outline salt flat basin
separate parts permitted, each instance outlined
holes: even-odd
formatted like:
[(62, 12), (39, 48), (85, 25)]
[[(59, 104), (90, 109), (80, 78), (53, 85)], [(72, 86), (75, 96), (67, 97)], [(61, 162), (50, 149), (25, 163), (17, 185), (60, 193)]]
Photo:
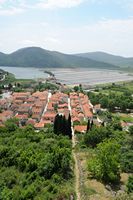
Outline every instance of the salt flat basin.
[(97, 84), (113, 82), (124, 81), (133, 80), (133, 74), (131, 75), (130, 76), (128, 72), (122, 72), (115, 70), (98, 69), (82, 68), (32, 68), (14, 67), (0, 67), (2, 69), (9, 72), (14, 74), (16, 78), (21, 79), (33, 79), (44, 78), (44, 79), (48, 77), (48, 74), (44, 73), (44, 71), (51, 71), (55, 76), (59, 82), (66, 84), (86, 84), (93, 85)]

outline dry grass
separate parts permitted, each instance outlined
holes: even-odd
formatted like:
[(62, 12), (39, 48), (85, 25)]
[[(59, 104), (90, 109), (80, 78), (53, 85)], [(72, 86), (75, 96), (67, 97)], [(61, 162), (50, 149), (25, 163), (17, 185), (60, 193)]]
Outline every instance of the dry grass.
[[(94, 179), (91, 179), (89, 175), (87, 167), (87, 163), (89, 159), (92, 156), (93, 152), (92, 150), (84, 149), (83, 149), (79, 147), (77, 149), (76, 147), (76, 152), (78, 160), (78, 166), (80, 170), (80, 179), (79, 177), (80, 184), (80, 188), (81, 200), (111, 200), (115, 199), (115, 195), (117, 191), (114, 191), (110, 189), (107, 189), (104, 184)], [(126, 188), (125, 186), (127, 182), (129, 174), (123, 173), (121, 175), (121, 187), (124, 193), (125, 188)], [(118, 192), (120, 192), (119, 189)]]

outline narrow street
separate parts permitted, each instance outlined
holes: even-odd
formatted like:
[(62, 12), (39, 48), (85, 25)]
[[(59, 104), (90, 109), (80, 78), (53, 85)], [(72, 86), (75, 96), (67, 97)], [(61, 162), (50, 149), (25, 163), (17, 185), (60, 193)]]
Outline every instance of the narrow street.
[[(78, 161), (77, 156), (75, 152), (75, 148), (76, 142), (74, 133), (73, 124), (72, 122), (72, 128), (71, 126), (72, 132), (72, 145), (73, 149), (72, 152), (75, 164), (74, 168), (75, 180), (75, 191), (77, 196), (77, 200), (80, 200), (80, 173), (78, 165)], [(71, 113), (71, 111), (70, 98), (68, 100), (68, 107), (70, 111), (70, 115)]]
[[(52, 95), (51, 92), (48, 92), (48, 98), (47, 103), (42, 114), (42, 117), (47, 110), (48, 105), (49, 101), (49, 99), (50, 99)], [(42, 119), (41, 118), (41, 120), (42, 120)]]

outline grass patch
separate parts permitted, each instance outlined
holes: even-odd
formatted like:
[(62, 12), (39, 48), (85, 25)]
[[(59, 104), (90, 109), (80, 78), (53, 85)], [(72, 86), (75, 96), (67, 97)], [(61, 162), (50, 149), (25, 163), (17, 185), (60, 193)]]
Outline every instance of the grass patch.
[(82, 197), (85, 199), (90, 196), (96, 194), (97, 194), (96, 190), (92, 188), (87, 186), (83, 186), (82, 191), (82, 195), (83, 193)]
[(126, 122), (133, 123), (133, 117), (128, 114), (112, 114), (117, 117), (122, 121)]

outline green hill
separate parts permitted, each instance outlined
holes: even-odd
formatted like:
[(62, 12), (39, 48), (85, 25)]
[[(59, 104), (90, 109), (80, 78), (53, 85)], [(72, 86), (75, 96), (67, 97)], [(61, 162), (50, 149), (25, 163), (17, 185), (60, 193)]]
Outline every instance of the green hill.
[(24, 48), (16, 51), (10, 54), (6, 54), (0, 53), (0, 66), (8, 66), (27, 67), (47, 67), (45, 68), (54, 67), (80, 67), (99, 68), (114, 69), (118, 69), (119, 67), (103, 62), (96, 61), (91, 59), (78, 56), (74, 55), (65, 54), (58, 52), (54, 51), (50, 51), (37, 47), (27, 47), (29, 48)]
[(89, 52), (91, 53), (87, 53), (75, 54), (78, 56), (86, 58), (91, 59), (102, 62), (111, 63), (109, 64), (116, 65), (122, 67), (133, 67), (133, 58), (131, 57), (128, 58), (120, 56), (117, 56), (103, 52)]

